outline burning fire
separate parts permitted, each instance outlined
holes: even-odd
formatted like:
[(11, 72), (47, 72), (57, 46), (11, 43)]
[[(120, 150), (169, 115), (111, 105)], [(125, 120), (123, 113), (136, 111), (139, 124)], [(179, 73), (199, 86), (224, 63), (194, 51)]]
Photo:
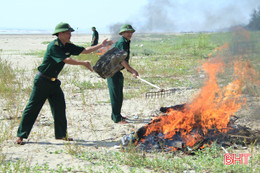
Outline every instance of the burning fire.
[[(208, 76), (208, 78), (198, 95), (193, 100), (191, 103), (185, 105), (183, 111), (171, 109), (167, 112), (167, 115), (162, 115), (156, 118), (149, 124), (145, 126), (146, 130), (145, 136), (148, 136), (152, 133), (162, 133), (164, 139), (174, 139), (174, 135), (180, 135), (181, 140), (187, 145), (191, 147), (198, 142), (204, 139), (209, 131), (216, 134), (220, 132), (225, 133), (229, 128), (228, 124), (230, 121), (230, 117), (234, 115), (242, 106), (246, 105), (246, 99), (242, 97), (242, 91), (245, 87), (247, 80), (250, 80), (250, 76), (256, 74), (249, 61), (245, 61), (241, 58), (233, 63), (233, 72), (232, 81), (223, 87), (220, 87), (217, 75), (225, 72), (224, 67), (226, 66), (223, 60), (218, 60), (214, 59), (203, 64), (202, 68)], [(227, 43), (213, 50), (219, 52), (229, 47)], [(173, 151), (177, 148), (171, 147)]]
[(225, 44), (219, 47), (217, 47), (213, 50), (215, 51), (213, 52), (208, 54), (208, 55), (210, 58), (213, 54), (215, 52), (220, 51), (224, 49), (228, 49), (229, 45), (228, 47), (228, 43), (225, 43)]
[(103, 47), (97, 50), (97, 55), (102, 55), (109, 50), (111, 46), (105, 46), (107, 47)]

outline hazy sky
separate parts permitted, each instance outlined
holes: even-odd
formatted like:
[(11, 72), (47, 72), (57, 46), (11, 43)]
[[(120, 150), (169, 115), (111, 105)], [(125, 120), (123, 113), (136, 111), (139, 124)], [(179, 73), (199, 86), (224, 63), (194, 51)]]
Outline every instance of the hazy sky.
[(260, 0), (129, 0), (54, 0), (5, 0), (1, 1), (0, 20), (0, 30), (9, 29), (28, 30), (26, 29), (37, 30), (46, 30), (51, 33), (59, 22), (67, 22), (78, 32), (91, 33), (91, 27), (95, 26), (100, 33), (109, 33), (111, 26), (118, 24), (128, 23), (132, 24), (137, 31), (142, 32), (168, 32), (191, 31), (214, 30), (240, 24), (247, 24), (254, 9), (260, 6)]

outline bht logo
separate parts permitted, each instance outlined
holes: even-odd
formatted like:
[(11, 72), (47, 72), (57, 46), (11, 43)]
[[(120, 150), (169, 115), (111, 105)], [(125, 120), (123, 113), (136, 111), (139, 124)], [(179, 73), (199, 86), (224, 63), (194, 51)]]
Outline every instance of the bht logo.
[(237, 160), (241, 166), (243, 164), (248, 165), (248, 161), (250, 156), (251, 158), (251, 154), (249, 153), (247, 153), (239, 154), (238, 158), (236, 154), (234, 154), (226, 153), (224, 156), (224, 165), (233, 165), (231, 164), (235, 165), (237, 164)]

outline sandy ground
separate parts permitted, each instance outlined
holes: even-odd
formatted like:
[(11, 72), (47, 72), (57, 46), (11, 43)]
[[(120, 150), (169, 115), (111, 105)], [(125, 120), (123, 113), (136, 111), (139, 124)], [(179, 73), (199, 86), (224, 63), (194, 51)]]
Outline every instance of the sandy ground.
[[(21, 146), (14, 144), (18, 125), (13, 129), (9, 129), (12, 131), (13, 139), (8, 140), (3, 143), (3, 153), (6, 154), (6, 159), (14, 161), (21, 159), (26, 159), (33, 165), (37, 164), (42, 165), (46, 163), (52, 168), (56, 168), (60, 164), (65, 165), (62, 167), (86, 167), (90, 166), (94, 167), (91, 162), (83, 161), (72, 156), (66, 152), (59, 152), (60, 151), (67, 151), (68, 144), (76, 144), (84, 151), (100, 151), (101, 149), (112, 150), (117, 150), (116, 147), (120, 145), (120, 141), (123, 135), (128, 134), (134, 129), (136, 130), (145, 124), (151, 119), (155, 112), (159, 110), (161, 106), (171, 106), (184, 103), (190, 101), (196, 90), (184, 90), (176, 93), (169, 97), (157, 99), (147, 99), (143, 96), (139, 98), (124, 100), (122, 114), (130, 118), (130, 123), (125, 125), (119, 124), (114, 124), (110, 117), (111, 111), (108, 90), (86, 90), (84, 94), (85, 96), (85, 104), (82, 100), (82, 94), (79, 89), (64, 81), (75, 79), (89, 81), (96, 81), (101, 80), (97, 74), (88, 71), (80, 72), (83, 69), (74, 66), (72, 72), (74, 73), (67, 73), (60, 75), (60, 79), (63, 84), (62, 86), (66, 99), (67, 110), (68, 128), (69, 137), (73, 137), (75, 142), (67, 142), (59, 141), (54, 139), (53, 119), (47, 102), (45, 104), (36, 122), (28, 139), (24, 141), (27, 143)], [(42, 59), (23, 54), (32, 50), (45, 50), (47, 45), (42, 42), (51, 41), (56, 37), (48, 35), (0, 35), (0, 49), (2, 49), (1, 58), (9, 61), (14, 67), (26, 70), (29, 79), (28, 83), (32, 86), (32, 80), (35, 74), (34, 70)], [(90, 41), (91, 35), (73, 35), (71, 41), (77, 44), (85, 43)], [(9, 126), (9, 120), (2, 120), (7, 129)], [(22, 104), (24, 106), (26, 105), (28, 98), (25, 98)], [(101, 40), (110, 36), (101, 35)], [(130, 172), (128, 167), (123, 168), (126, 172)], [(257, 102), (259, 107), (259, 98), (257, 98), (253, 105)], [(250, 126), (257, 126), (255, 122)], [(103, 169), (97, 167), (96, 169), (101, 171)]]
[[(78, 76), (78, 80), (93, 81), (103, 80), (96, 74), (86, 70), (83, 75), (80, 73), (60, 75), (60, 79), (63, 84), (63, 88), (66, 99), (68, 126), (68, 130), (69, 136), (74, 138), (76, 144), (80, 146), (81, 150), (94, 151), (104, 148), (110, 150), (117, 150), (116, 147), (120, 145), (120, 141), (123, 135), (128, 134), (133, 130), (136, 130), (148, 122), (157, 110), (162, 106), (169, 106), (184, 103), (188, 101), (195, 91), (191, 90), (181, 92), (177, 92), (170, 97), (157, 99), (147, 99), (143, 96), (137, 99), (124, 100), (122, 111), (122, 115), (126, 116), (130, 119), (130, 123), (125, 125), (117, 124), (113, 123), (110, 117), (111, 111), (111, 107), (109, 101), (109, 94), (107, 89), (101, 90), (87, 90), (84, 94), (86, 98), (84, 104), (82, 100), (82, 94), (79, 89), (75, 88), (63, 81), (67, 80), (71, 80)], [(66, 142), (55, 140), (54, 136), (53, 121), (50, 109), (46, 102), (39, 116), (25, 145), (20, 146), (13, 143), (16, 136), (18, 125), (12, 130), (13, 138), (4, 143), (3, 153), (6, 154), (7, 160), (12, 160), (25, 159), (30, 161), (32, 165), (38, 164), (42, 165), (46, 162), (51, 168), (55, 168), (60, 164), (76, 167), (85, 167), (92, 164), (72, 157), (64, 152), (57, 154), (51, 154), (61, 150), (66, 151)], [(47, 46), (44, 42), (52, 41), (56, 37), (48, 35), (0, 35), (0, 49), (2, 49), (1, 58), (11, 63), (14, 68), (25, 69), (26, 73), (31, 81), (28, 81), (28, 85), (32, 85), (32, 80), (35, 74), (35, 69), (42, 59), (37, 57), (24, 54), (33, 50), (45, 50)], [(90, 41), (91, 35), (73, 35), (71, 41), (76, 44), (86, 43)], [(9, 125), (8, 120), (2, 120), (7, 129)], [(22, 104), (25, 106), (29, 98), (25, 98)], [(110, 36), (101, 35), (101, 40)], [(79, 69), (81, 68), (73, 66), (68, 68)], [(3, 111), (3, 115), (8, 117)], [(129, 168), (125, 168), (126, 172)], [(72, 93), (72, 90), (77, 91)]]

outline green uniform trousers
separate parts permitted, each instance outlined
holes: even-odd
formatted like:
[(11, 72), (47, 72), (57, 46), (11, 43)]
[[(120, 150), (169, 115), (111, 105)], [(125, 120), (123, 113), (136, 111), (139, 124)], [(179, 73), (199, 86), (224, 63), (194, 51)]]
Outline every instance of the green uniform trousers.
[(46, 100), (47, 99), (48, 99), (51, 109), (54, 120), (55, 136), (55, 138), (65, 138), (67, 133), (67, 126), (66, 113), (65, 111), (66, 107), (65, 103), (64, 94), (61, 88), (60, 87), (61, 81), (57, 80), (53, 82), (45, 78), (36, 75), (31, 95), (28, 103), (23, 113), (19, 127), (17, 132), (17, 136), (20, 137), (24, 138), (28, 138), (29, 135), (35, 121), (42, 107)]
[(109, 90), (110, 97), (112, 109), (112, 113), (111, 116), (112, 120), (116, 123), (122, 121), (121, 109), (123, 101), (123, 92), (124, 78), (123, 74), (120, 71), (115, 74), (115, 75), (110, 78), (107, 78), (107, 82)]

